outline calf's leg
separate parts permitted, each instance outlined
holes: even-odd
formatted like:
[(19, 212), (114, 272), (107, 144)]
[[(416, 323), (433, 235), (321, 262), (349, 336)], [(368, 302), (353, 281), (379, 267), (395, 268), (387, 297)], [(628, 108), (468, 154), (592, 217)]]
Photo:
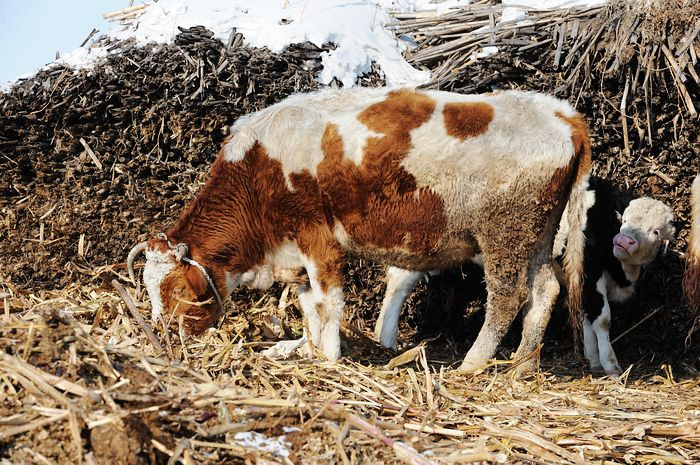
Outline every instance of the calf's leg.
[(611, 314), (609, 302), (607, 297), (606, 280), (603, 275), (596, 284), (596, 288), (603, 298), (603, 306), (601, 314), (593, 321), (592, 326), (594, 332), (597, 338), (600, 364), (608, 375), (618, 375), (622, 372), (611, 344), (609, 333), (611, 318)]
[(380, 342), (382, 346), (396, 350), (397, 346), (398, 326), (401, 309), (409, 294), (415, 287), (424, 273), (410, 271), (394, 267), (389, 267), (386, 274), (387, 286), (386, 292), (378, 320), (375, 329), (375, 336)]
[(598, 342), (596, 334), (587, 316), (585, 317), (583, 323), (583, 331), (584, 353), (585, 358), (587, 359), (592, 370), (598, 370), (602, 369), (598, 348)]

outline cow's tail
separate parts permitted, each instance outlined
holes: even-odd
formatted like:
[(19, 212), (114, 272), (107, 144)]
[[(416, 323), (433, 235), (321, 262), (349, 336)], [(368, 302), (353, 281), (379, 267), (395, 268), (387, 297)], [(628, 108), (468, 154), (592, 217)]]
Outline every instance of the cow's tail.
[(587, 216), (587, 208), (586, 195), (591, 165), (592, 154), (587, 124), (579, 114), (566, 120), (572, 127), (572, 140), (575, 152), (571, 174), (572, 179), (567, 211), (567, 220), (569, 227), (563, 259), (563, 264), (568, 294), (569, 319), (574, 335), (574, 346), (578, 351), (582, 328), (582, 300), (584, 276), (584, 251), (586, 239), (584, 233)]
[(694, 316), (697, 317), (700, 312), (700, 172), (695, 178), (692, 184), (691, 191), (691, 224), (686, 263), (686, 268), (683, 279), (683, 290), (686, 299)]

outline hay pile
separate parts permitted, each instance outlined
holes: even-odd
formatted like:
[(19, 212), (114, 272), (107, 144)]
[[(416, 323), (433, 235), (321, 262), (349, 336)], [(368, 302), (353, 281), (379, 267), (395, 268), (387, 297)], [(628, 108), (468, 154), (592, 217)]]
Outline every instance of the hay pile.
[[(254, 349), (268, 344), (248, 339), (249, 322), (241, 315), (195, 339), (161, 334), (162, 349), (151, 344), (117, 293), (74, 288), (68, 298), (64, 292), (11, 297), (10, 308), (31, 308), (19, 316), (8, 316), (0, 329), (0, 344), (7, 348), (0, 359), (0, 453), (15, 463), (79, 463), (96, 464), (197, 463), (415, 463), (662, 463), (690, 464), (700, 462), (700, 379), (676, 382), (669, 366), (662, 375), (635, 381), (624, 376), (622, 381), (544, 374), (513, 381), (504, 362), (482, 375), (460, 375), (428, 355), (423, 344), (392, 360), (349, 331), (345, 334), (352, 345), (343, 364), (312, 361), (276, 362), (261, 357)], [(92, 325), (81, 322), (96, 315)]]
[[(558, 40), (517, 52), (506, 47), (498, 55), (471, 63), (434, 85), (466, 92), (516, 87), (554, 92), (571, 99), (592, 124), (596, 171), (644, 194), (651, 194), (672, 205), (679, 220), (680, 237), (667, 256), (652, 265), (642, 280), (639, 298), (614, 311), (612, 336), (622, 338), (614, 347), (623, 365), (635, 364), (621, 383), (582, 376), (585, 365), (573, 357), (564, 315), (555, 314), (541, 355), (545, 374), (512, 381), (504, 363), (479, 376), (463, 376), (452, 372), (479, 330), (484, 299), (481, 270), (468, 266), (421, 284), (409, 300), (399, 339), (409, 351), (402, 366), (386, 367), (393, 356), (369, 340), (382, 293), (381, 268), (353, 261), (346, 269), (347, 315), (343, 363), (336, 365), (305, 361), (271, 362), (256, 352), (276, 339), (300, 335), (300, 314), (293, 287), (234, 294), (225, 326), (194, 339), (153, 327), (157, 342), (152, 342), (112, 285), (114, 278), (125, 286), (142, 314), (149, 314), (146, 294), (126, 281), (123, 261), (130, 246), (167, 227), (199, 189), (229, 124), (240, 115), (269, 105), (294, 92), (315, 89), (321, 49), (308, 44), (293, 45), (280, 54), (244, 46), (244, 38), (234, 32), (225, 45), (201, 27), (183, 30), (173, 45), (139, 47), (127, 42), (108, 45), (124, 50), (88, 72), (58, 67), (45, 70), (0, 96), (0, 288), (3, 314), (0, 320), (0, 458), (17, 463), (252, 463), (397, 463), (531, 462), (580, 463), (587, 461), (697, 463), (700, 421), (699, 342), (684, 343), (690, 323), (679, 293), (688, 214), (688, 189), (700, 150), (700, 123), (692, 117), (668, 67), (652, 66), (648, 104), (641, 83), (632, 89), (634, 58), (610, 74), (605, 67), (582, 65), (575, 84), (563, 86), (565, 74), (551, 67)], [(517, 343), (517, 324), (497, 356), (505, 360)], [(698, 101), (698, 88), (689, 70), (684, 83), (691, 100)], [(561, 64), (567, 61), (573, 38), (562, 33)], [(359, 79), (363, 85), (382, 85), (379, 71)], [(602, 63), (598, 45), (588, 52), (590, 64)], [(686, 30), (673, 29), (675, 52)], [(423, 62), (439, 76), (441, 60)], [(619, 112), (627, 86), (627, 118)], [(635, 328), (643, 314), (653, 316)]]

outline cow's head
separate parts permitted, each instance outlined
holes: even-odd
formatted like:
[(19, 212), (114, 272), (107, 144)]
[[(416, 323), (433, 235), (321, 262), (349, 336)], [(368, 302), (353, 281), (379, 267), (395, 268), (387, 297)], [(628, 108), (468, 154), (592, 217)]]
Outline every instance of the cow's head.
[(143, 279), (152, 304), (152, 318), (155, 322), (162, 313), (166, 322), (172, 317), (176, 322), (181, 314), (188, 330), (196, 333), (205, 330), (223, 313), (223, 305), (212, 272), (188, 256), (188, 247), (184, 244), (172, 244), (163, 233), (158, 236), (135, 246), (130, 252), (127, 261), (130, 278), (135, 282), (133, 263), (138, 253), (145, 252), (146, 262), (143, 272)]
[(673, 224), (673, 214), (671, 209), (662, 202), (647, 197), (643, 197), (631, 201), (625, 211), (619, 218), (621, 222), (620, 232), (613, 239), (613, 253), (616, 258), (625, 264), (641, 266), (649, 264), (655, 257), (661, 245), (673, 239), (675, 231)]

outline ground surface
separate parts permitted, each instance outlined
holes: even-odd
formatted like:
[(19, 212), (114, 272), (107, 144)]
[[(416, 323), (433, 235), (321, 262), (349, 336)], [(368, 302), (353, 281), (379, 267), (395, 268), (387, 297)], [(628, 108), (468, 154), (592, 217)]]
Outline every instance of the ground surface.
[[(584, 92), (576, 106), (590, 121), (594, 146), (594, 171), (632, 189), (667, 202), (678, 216), (678, 241), (645, 272), (637, 299), (614, 309), (613, 338), (653, 311), (660, 310), (614, 345), (622, 366), (632, 366), (624, 382), (591, 378), (571, 349), (570, 334), (559, 311), (552, 320), (541, 358), (545, 374), (515, 381), (500, 367), (470, 378), (450, 371), (464, 355), (481, 324), (484, 295), (481, 271), (470, 265), (421, 284), (409, 300), (401, 325), (400, 346), (404, 350), (426, 342), (402, 368), (385, 368), (392, 355), (369, 341), (383, 291), (381, 268), (352, 260), (346, 268), (347, 315), (345, 358), (338, 366), (302, 361), (273, 363), (257, 355), (259, 344), (300, 333), (294, 288), (277, 287), (268, 293), (240, 292), (233, 296), (226, 325), (200, 338), (180, 341), (179, 334), (157, 332), (166, 349), (160, 353), (148, 343), (109, 283), (116, 278), (127, 286), (123, 261), (132, 245), (168, 227), (200, 187), (230, 123), (239, 115), (264, 107), (294, 92), (314, 89), (319, 49), (299, 45), (281, 55), (223, 44), (194, 29), (169, 47), (132, 49), (89, 72), (58, 69), (43, 72), (0, 97), (0, 244), (2, 293), (5, 312), (0, 341), (5, 350), (0, 362), (0, 456), (19, 462), (62, 463), (82, 457), (101, 463), (165, 463), (175, 454), (186, 463), (225, 463), (226, 459), (354, 463), (397, 462), (412, 447), (441, 463), (481, 460), (564, 463), (598, 460), (688, 463), (696, 462), (700, 433), (699, 342), (685, 339), (692, 322), (679, 292), (688, 223), (688, 190), (700, 153), (700, 122), (688, 118), (661, 85), (654, 97), (653, 143), (631, 132), (632, 153), (624, 154), (618, 112), (621, 83), (609, 82), (597, 92)], [(474, 92), (513, 87), (552, 91), (560, 76), (536, 64), (496, 59), (475, 67), (475, 74), (494, 77), (488, 80), (465, 77), (456, 90)], [(290, 456), (264, 452), (235, 436), (242, 431), (256, 431), (270, 438), (286, 435)], [(517, 323), (497, 356), (505, 360), (517, 344)], [(361, 418), (405, 444), (391, 446), (391, 441), (359, 422)], [(143, 291), (131, 289), (145, 316), (148, 312)], [(381, 84), (376, 74), (363, 79), (364, 86)], [(436, 434), (415, 432), (425, 426), (444, 428)]]

